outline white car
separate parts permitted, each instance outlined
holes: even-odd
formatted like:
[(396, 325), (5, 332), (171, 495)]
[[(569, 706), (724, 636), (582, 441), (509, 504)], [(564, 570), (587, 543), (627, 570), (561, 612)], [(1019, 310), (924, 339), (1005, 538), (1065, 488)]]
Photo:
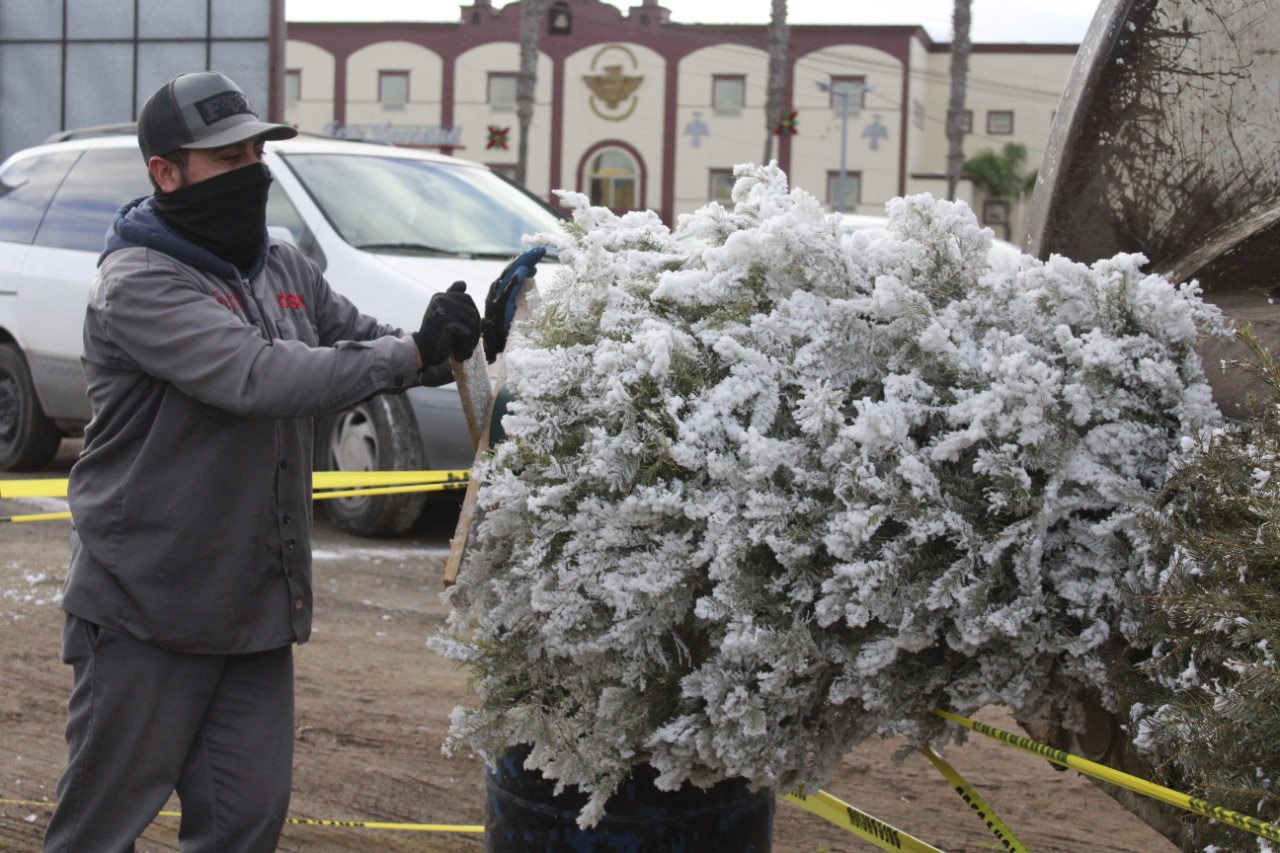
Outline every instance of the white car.
[[(287, 236), (321, 267), (329, 284), (370, 316), (407, 330), (416, 329), (430, 296), (460, 279), (481, 308), (489, 285), (511, 258), (523, 251), (522, 236), (557, 229), (561, 217), (553, 208), (482, 165), (420, 150), (315, 137), (267, 143), (265, 159), (274, 176), (268, 208), (268, 226), (275, 236)], [(152, 191), (131, 124), (58, 134), (55, 141), (16, 153), (0, 166), (0, 469), (39, 470), (53, 458), (63, 437), (78, 435), (91, 416), (80, 359), (86, 298), (108, 227), (122, 204)], [(454, 385), (378, 397), (317, 423), (315, 464), (318, 470), (468, 470), (475, 456)], [(342, 529), (363, 535), (393, 535), (410, 529), (428, 503), (422, 493), (324, 501), (325, 510)]]

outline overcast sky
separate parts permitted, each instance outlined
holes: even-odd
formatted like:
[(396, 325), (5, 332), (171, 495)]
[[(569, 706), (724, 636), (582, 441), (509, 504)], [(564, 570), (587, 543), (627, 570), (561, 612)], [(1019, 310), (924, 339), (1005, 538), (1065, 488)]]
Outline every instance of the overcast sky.
[[(1100, 0), (972, 0), (971, 40), (975, 42), (1018, 42), (1079, 43), (1084, 37)], [(950, 41), (953, 0), (788, 0), (788, 19), (791, 24), (921, 24), (936, 41)], [(290, 21), (451, 21), (459, 19), (462, 3), (455, 0), (285, 0), (286, 19)], [(673, 21), (684, 23), (768, 23), (771, 0), (660, 0), (660, 4), (669, 9)], [(641, 4), (642, 0), (606, 0), (622, 10)], [(492, 0), (495, 7), (506, 6), (506, 0)]]

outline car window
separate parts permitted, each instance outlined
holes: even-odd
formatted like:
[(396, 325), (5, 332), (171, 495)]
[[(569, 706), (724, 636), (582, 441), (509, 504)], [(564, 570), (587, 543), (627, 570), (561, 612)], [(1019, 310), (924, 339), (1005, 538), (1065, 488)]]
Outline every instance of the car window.
[(269, 189), (267, 209), (267, 226), (278, 226), (286, 228), (291, 232), (295, 243), (300, 243), (307, 228), (305, 223), (297, 209), (277, 182), (272, 182)]
[(326, 268), (326, 258), (313, 233), (306, 224), (293, 202), (279, 183), (273, 181), (269, 189), (267, 209), (267, 225), (287, 228), (291, 234), (295, 244), (303, 253), (316, 262), (322, 271)]
[(507, 258), (522, 250), (521, 236), (558, 228), (557, 215), (485, 168), (379, 156), (335, 154), (291, 154), (283, 158), (340, 236), (354, 246), (370, 250), (418, 252), (477, 257)]
[(128, 202), (152, 192), (145, 164), (136, 148), (87, 148), (59, 188), (34, 241), (39, 246), (100, 252), (104, 247), (104, 238), (118, 210)]
[(26, 244), (31, 242), (57, 187), (78, 155), (78, 151), (63, 151), (47, 155), (22, 159), (11, 164), (0, 177), (0, 240)]

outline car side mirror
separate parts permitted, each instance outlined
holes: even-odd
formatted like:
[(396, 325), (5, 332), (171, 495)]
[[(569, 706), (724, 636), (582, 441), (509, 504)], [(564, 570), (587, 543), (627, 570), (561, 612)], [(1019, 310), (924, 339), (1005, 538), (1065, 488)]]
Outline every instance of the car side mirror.
[(297, 243), (292, 232), (288, 227), (280, 225), (267, 225), (268, 237), (275, 239), (297, 247)]

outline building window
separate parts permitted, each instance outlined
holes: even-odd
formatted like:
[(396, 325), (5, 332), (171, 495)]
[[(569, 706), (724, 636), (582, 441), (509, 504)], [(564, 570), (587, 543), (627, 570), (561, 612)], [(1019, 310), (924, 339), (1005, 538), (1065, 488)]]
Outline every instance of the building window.
[(710, 169), (709, 174), (709, 200), (721, 203), (727, 206), (732, 204), (732, 192), (735, 181), (732, 169)]
[(1011, 135), (1014, 131), (1014, 115), (1013, 111), (988, 111), (987, 116), (987, 134), (992, 135)]
[(514, 111), (516, 107), (518, 75), (513, 73), (505, 72), (492, 72), (488, 74), (487, 101), (492, 112), (507, 112)]
[(517, 164), (509, 163), (488, 163), (487, 165), (491, 171), (502, 175), (510, 180), (515, 181), (517, 172)]
[(913, 99), (911, 113), (913, 125), (920, 130), (924, 130), (926, 119), (926, 111), (925, 106), (921, 101)]
[(837, 170), (829, 170), (827, 174), (827, 203), (833, 211), (845, 213), (854, 211), (860, 202), (861, 190), (861, 172), (855, 172), (845, 171), (844, 180), (843, 208), (841, 204), (841, 173)]
[(301, 94), (301, 70), (295, 69), (289, 69), (285, 71), (284, 80), (284, 89), (285, 105), (286, 109), (291, 109), (297, 106), (300, 100)]
[(744, 75), (714, 75), (712, 82), (712, 106), (717, 113), (737, 115), (744, 108), (746, 79)]
[(624, 151), (616, 149), (609, 149), (595, 156), (590, 163), (588, 178), (590, 203), (595, 206), (603, 206), (616, 210), (634, 210), (637, 202), (636, 195), (638, 169), (632, 157)]
[(379, 71), (378, 93), (379, 101), (383, 110), (404, 110), (409, 100), (409, 73), (405, 71)]
[(984, 200), (982, 210), (982, 220), (985, 225), (1008, 225), (1010, 214), (1009, 203), (1004, 200)]
[(865, 107), (866, 96), (869, 88), (866, 82), (865, 76), (832, 75), (828, 91), (830, 108), (837, 111), (844, 109), (844, 102), (847, 98), (850, 115)]

